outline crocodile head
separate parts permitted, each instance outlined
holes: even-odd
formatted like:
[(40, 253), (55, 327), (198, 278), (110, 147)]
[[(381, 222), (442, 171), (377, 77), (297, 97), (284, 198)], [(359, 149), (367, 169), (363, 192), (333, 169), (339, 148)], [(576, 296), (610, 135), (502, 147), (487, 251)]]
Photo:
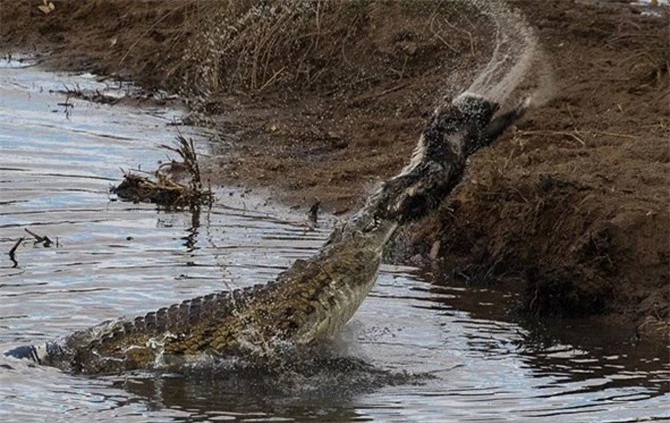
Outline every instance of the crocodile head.
[(521, 116), (527, 105), (521, 106), (511, 112), (495, 117), (499, 107), (497, 103), (475, 94), (465, 93), (435, 111), (429, 124), (422, 134), (411, 161), (397, 176), (387, 181), (368, 199), (367, 203), (340, 228), (334, 231), (329, 241), (327, 265), (318, 264), (319, 271), (309, 278), (317, 281), (325, 268), (333, 266), (325, 274), (338, 276), (325, 284), (330, 287), (326, 294), (334, 301), (332, 306), (315, 307), (323, 311), (308, 323), (304, 324), (300, 333), (300, 339), (310, 340), (333, 334), (352, 316), (373, 285), (384, 248), (396, 230), (405, 222), (417, 219), (436, 207), (461, 180), (468, 157), (478, 149), (492, 142), (504, 129)]
[(529, 105), (528, 99), (509, 112), (496, 116), (500, 104), (476, 94), (465, 93), (458, 96), (451, 102), (438, 107), (433, 114), (430, 123), (423, 132), (410, 162), (400, 173), (383, 184), (369, 201), (377, 203), (374, 219), (392, 219), (401, 223), (419, 219), (435, 208), (453, 189), (461, 181), (468, 157), (481, 148), (490, 144), (506, 129), (522, 116)]

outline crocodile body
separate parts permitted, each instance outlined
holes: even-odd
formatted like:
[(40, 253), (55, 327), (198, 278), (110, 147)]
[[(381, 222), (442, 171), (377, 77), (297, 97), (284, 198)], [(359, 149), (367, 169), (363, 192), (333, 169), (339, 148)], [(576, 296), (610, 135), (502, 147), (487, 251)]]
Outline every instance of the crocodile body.
[(437, 109), (423, 133), (409, 165), (396, 176), (383, 183), (359, 211), (334, 231), (319, 252), (307, 260), (298, 260), (271, 283), (194, 298), (133, 319), (123, 318), (74, 333), (60, 340), (41, 345), (19, 347), (4, 354), (20, 358), (30, 358), (37, 362), (77, 373), (107, 373), (163, 365), (201, 354), (230, 356), (254, 353), (263, 355), (270, 353), (278, 342), (284, 341), (300, 345), (309, 344), (337, 333), (353, 315), (374, 285), (385, 247), (396, 230), (405, 223), (420, 218), (436, 207), (462, 179), (468, 157), (478, 149), (490, 143), (524, 112), (528, 104), (524, 103), (512, 111), (494, 118), (498, 105), (479, 96), (466, 93)]

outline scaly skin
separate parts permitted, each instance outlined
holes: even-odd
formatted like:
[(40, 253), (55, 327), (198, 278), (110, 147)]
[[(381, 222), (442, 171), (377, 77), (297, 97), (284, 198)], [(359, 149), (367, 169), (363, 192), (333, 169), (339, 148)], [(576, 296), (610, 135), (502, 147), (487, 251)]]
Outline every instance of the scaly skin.
[(195, 298), (136, 318), (108, 322), (44, 345), (19, 347), (5, 354), (19, 358), (28, 358), (72, 372), (107, 373), (179, 362), (184, 358), (201, 354), (228, 356), (253, 353), (263, 355), (270, 354), (277, 342), (286, 341), (301, 345), (309, 344), (337, 333), (353, 315), (374, 285), (385, 247), (398, 227), (425, 215), (442, 201), (462, 179), (468, 156), (495, 140), (507, 127), (521, 116), (528, 105), (527, 101), (510, 112), (494, 118), (498, 105), (479, 96), (464, 94), (437, 110), (422, 135), (409, 165), (398, 175), (385, 182), (368, 200), (363, 208), (332, 233), (330, 238), (316, 255), (307, 260), (298, 260), (272, 283)]
[(338, 332), (354, 313), (375, 282), (385, 242), (398, 225), (387, 223), (368, 233), (359, 233), (346, 243), (327, 246), (316, 256), (307, 261), (299, 260), (272, 283), (234, 291), (218, 293), (192, 299), (132, 320), (121, 320), (71, 335), (66, 339), (60, 358), (52, 357), (52, 363), (69, 371), (91, 373), (106, 373), (148, 367), (159, 364), (159, 358), (169, 363), (183, 357), (206, 353), (221, 356), (229, 356), (246, 353), (270, 353), (276, 341), (290, 341), (300, 344), (308, 344)]

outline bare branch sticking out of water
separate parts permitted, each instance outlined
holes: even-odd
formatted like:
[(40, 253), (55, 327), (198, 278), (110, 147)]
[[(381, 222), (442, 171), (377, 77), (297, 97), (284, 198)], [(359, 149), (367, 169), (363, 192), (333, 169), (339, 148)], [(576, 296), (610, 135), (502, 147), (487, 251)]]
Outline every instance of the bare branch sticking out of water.
[(14, 268), (18, 267), (18, 263), (15, 258), (15, 253), (18, 247), (23, 241), (26, 238), (22, 237), (21, 236), (18, 240), (10, 250), (8, 254), (9, 254), (10, 259), (13, 263), (13, 268)]
[(44, 247), (50, 247), (53, 242), (52, 241), (48, 236), (42, 236), (35, 233), (26, 228), (24, 230), (29, 234), (35, 238), (35, 244), (43, 244)]
[[(38, 245), (40, 244), (44, 247), (49, 248), (54, 242), (47, 236), (42, 236), (37, 234), (26, 228), (23, 229), (35, 239), (34, 245)], [(25, 239), (25, 237), (20, 237), (12, 247), (9, 251), (8, 255), (10, 259), (13, 263), (13, 268), (18, 267), (18, 263), (16, 259), (16, 251), (21, 244)], [(56, 247), (60, 246), (58, 243), (58, 238), (56, 238)]]
[(159, 166), (153, 173), (141, 172), (145, 174), (140, 176), (139, 171), (124, 172), (124, 180), (117, 187), (112, 187), (111, 192), (116, 193), (120, 198), (135, 202), (149, 202), (170, 207), (193, 207), (212, 204), (212, 194), (209, 189), (205, 190), (202, 183), (195, 147), (192, 139), (187, 139), (179, 135), (175, 146), (161, 145), (161, 147), (178, 154), (182, 161), (172, 160)]

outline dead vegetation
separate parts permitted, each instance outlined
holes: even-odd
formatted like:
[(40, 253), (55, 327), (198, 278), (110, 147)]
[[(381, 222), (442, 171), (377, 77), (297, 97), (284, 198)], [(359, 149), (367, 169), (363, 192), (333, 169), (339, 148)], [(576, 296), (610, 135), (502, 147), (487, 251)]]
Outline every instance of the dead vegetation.
[(111, 188), (111, 192), (116, 194), (122, 199), (135, 202), (148, 202), (171, 208), (196, 208), (202, 205), (209, 205), (214, 200), (210, 189), (204, 189), (197, 157), (192, 139), (187, 139), (180, 135), (176, 140), (175, 146), (161, 145), (161, 147), (179, 155), (181, 161), (172, 160), (168, 163), (161, 164), (156, 171), (150, 174), (138, 170), (124, 172), (124, 180), (117, 186)]
[[(410, 58), (443, 49), (445, 58), (467, 51), (474, 56), (480, 48), (480, 34), (473, 36), (474, 25), (468, 20), (470, 27), (455, 24), (464, 15), (465, 4), (456, 2), (424, 3), (420, 2), (342, 1), (313, 1), (296, 0), (274, 3), (247, 0), (231, 2), (206, 2), (190, 8), (183, 21), (181, 30), (171, 40), (176, 44), (186, 36), (184, 53), (169, 66), (168, 75), (181, 77), (180, 84), (184, 89), (206, 95), (220, 91), (233, 92), (260, 93), (274, 88), (309, 89), (318, 84), (353, 89), (387, 80), (399, 80), (415, 71), (416, 61)], [(411, 30), (401, 29), (389, 35), (395, 48), (371, 50), (369, 44), (361, 43), (360, 39), (371, 35), (370, 20), (378, 20), (379, 16), (401, 14), (417, 23)], [(361, 68), (361, 56), (366, 57), (366, 66)], [(477, 15), (468, 10), (470, 19), (476, 19)], [(423, 25), (427, 20), (431, 20), (429, 26)]]
[(99, 89), (89, 90), (82, 89), (78, 84), (73, 87), (64, 86), (62, 90), (56, 90), (55, 92), (65, 95), (66, 99), (64, 103), (59, 103), (62, 107), (70, 108), (74, 107), (69, 100), (72, 98), (93, 102), (100, 104), (107, 104), (112, 105), (116, 104), (121, 100), (121, 96), (117, 97), (102, 93)]

